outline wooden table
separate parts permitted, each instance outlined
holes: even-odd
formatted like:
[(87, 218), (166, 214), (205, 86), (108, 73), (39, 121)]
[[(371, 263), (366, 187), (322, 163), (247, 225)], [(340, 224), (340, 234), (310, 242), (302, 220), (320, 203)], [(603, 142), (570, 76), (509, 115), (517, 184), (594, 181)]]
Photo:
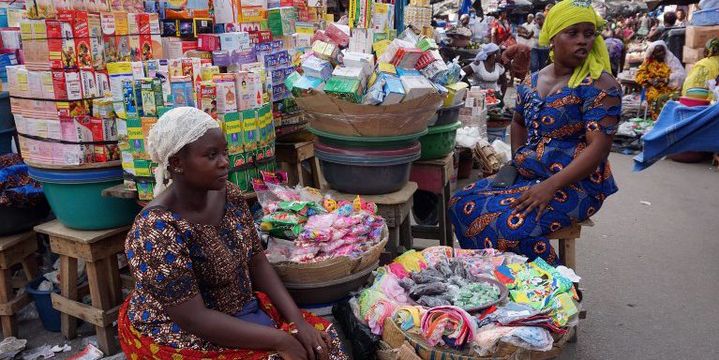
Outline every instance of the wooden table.
[[(417, 182), (409, 182), (401, 189), (393, 193), (378, 195), (359, 195), (364, 200), (376, 203), (378, 207), (378, 212), (386, 221), (389, 231), (389, 240), (386, 247), (386, 252), (389, 259), (393, 259), (400, 253), (413, 247), (413, 241), (410, 217), (414, 194), (418, 188)], [(341, 193), (334, 191), (329, 191), (333, 198), (337, 200), (346, 200), (351, 201), (358, 195)]]
[[(61, 332), (68, 340), (77, 337), (77, 319), (81, 319), (94, 325), (99, 347), (107, 356), (119, 351), (119, 344), (115, 338), (118, 329), (112, 323), (117, 320), (120, 305), (123, 300), (120, 275), (116, 255), (124, 252), (124, 242), (130, 226), (126, 226), (107, 230), (87, 231), (69, 229), (56, 220), (35, 226), (35, 231), (49, 236), (51, 252), (60, 255), (60, 294), (52, 294), (52, 303), (54, 308), (61, 312)], [(85, 260), (86, 270), (92, 306), (81, 303), (78, 293), (77, 273), (78, 259)]]
[(412, 233), (413, 237), (425, 239), (437, 239), (441, 245), (453, 247), (454, 239), (451, 223), (449, 219), (448, 209), (447, 205), (451, 196), (450, 183), (453, 171), (453, 152), (443, 158), (434, 160), (415, 161), (412, 165), (410, 180), (418, 184), (418, 189), (430, 192), (439, 196), (438, 207), (438, 211), (439, 225), (416, 225), (412, 226)]
[[(26, 291), (21, 294), (15, 295), (12, 277), (12, 268), (21, 265), (27, 282), (32, 281), (38, 274), (37, 263), (33, 261), (32, 256), (38, 248), (38, 244), (35, 231), (29, 231), (23, 233), (0, 237), (0, 322), (2, 325), (2, 332), (4, 337), (17, 336), (18, 332), (15, 314), (32, 301)], [(24, 286), (26, 282), (23, 282), (18, 285)]]
[[(289, 143), (279, 142), (275, 144), (275, 158), (278, 163), (287, 163), (290, 167), (290, 171), (288, 171), (289, 181), (289, 185), (294, 185), (298, 184), (301, 186), (311, 185), (317, 188), (320, 188), (320, 172), (319, 163), (315, 155), (313, 141), (305, 141), (303, 142), (287, 142)], [(309, 162), (313, 184), (309, 184), (304, 180), (303, 171), (303, 163)]]

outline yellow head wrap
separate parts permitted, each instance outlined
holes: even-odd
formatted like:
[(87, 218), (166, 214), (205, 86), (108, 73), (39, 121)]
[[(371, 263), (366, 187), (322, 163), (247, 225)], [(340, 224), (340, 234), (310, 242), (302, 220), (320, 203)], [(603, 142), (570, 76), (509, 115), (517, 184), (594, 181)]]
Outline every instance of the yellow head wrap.
[[(594, 24), (598, 30), (605, 24), (605, 20), (600, 17), (592, 7), (589, 0), (563, 0), (551, 8), (542, 27), (539, 38), (539, 44), (543, 46), (549, 46), (551, 39), (563, 30), (570, 26), (580, 23), (588, 22)], [(575, 69), (568, 83), (569, 88), (575, 88), (589, 75), (594, 79), (598, 79), (601, 75), (603, 71), (611, 72), (611, 66), (608, 51), (602, 36), (596, 36), (593, 46), (587, 57), (582, 64)]]

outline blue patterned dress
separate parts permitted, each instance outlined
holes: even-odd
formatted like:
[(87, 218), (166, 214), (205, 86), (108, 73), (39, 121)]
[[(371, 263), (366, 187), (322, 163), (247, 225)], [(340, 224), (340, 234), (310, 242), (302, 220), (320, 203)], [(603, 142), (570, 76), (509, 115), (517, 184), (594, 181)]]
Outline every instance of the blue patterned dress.
[(606, 158), (589, 177), (559, 190), (539, 220), (536, 220), (536, 209), (527, 215), (513, 214), (511, 206), (529, 187), (546, 179), (563, 169), (587, 147), (586, 133), (597, 131), (611, 135), (615, 134), (621, 111), (621, 92), (618, 88), (604, 89), (597, 87), (594, 80), (587, 78), (576, 88), (565, 87), (558, 92), (543, 98), (535, 91), (538, 74), (534, 73), (531, 77), (518, 87), (516, 111), (523, 116), (528, 135), (527, 142), (514, 154), (513, 161), (519, 174), (514, 185), (507, 188), (494, 188), (490, 186), (491, 179), (482, 179), (455, 193), (450, 202), (449, 212), (458, 239), (462, 248), (493, 248), (522, 254), (532, 259), (539, 256), (552, 264), (558, 260), (545, 235), (577, 222), (585, 220), (598, 211), (606, 197), (618, 191)]

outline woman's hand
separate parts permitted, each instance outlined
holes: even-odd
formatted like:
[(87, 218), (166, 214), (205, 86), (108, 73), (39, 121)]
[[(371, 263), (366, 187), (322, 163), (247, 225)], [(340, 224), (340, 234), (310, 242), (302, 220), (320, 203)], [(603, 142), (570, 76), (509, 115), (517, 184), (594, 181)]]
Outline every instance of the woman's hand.
[(531, 187), (523, 193), (517, 201), (510, 206), (514, 209), (513, 213), (521, 213), (525, 216), (535, 209), (537, 209), (536, 221), (538, 221), (558, 189), (548, 181), (545, 180)]
[(329, 335), (325, 332), (321, 332), (305, 321), (301, 319), (296, 325), (297, 332), (294, 337), (299, 341), (306, 351), (309, 360), (325, 360), (329, 359), (328, 353), (330, 341)]
[(307, 360), (312, 358), (309, 358), (305, 349), (301, 343), (294, 337), (286, 333), (282, 340), (278, 346), (277, 350), (282, 359), (287, 360)]

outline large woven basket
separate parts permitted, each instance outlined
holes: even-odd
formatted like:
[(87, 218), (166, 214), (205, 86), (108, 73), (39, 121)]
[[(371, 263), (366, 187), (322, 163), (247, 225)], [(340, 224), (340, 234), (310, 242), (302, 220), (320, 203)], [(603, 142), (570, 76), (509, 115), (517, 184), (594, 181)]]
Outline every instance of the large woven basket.
[(394, 348), (401, 347), (406, 340), (413, 347), (418, 355), (424, 360), (444, 359), (461, 360), (543, 360), (555, 358), (560, 354), (567, 342), (573, 335), (576, 329), (574, 326), (566, 334), (559, 336), (555, 336), (555, 340), (553, 348), (547, 352), (533, 351), (528, 350), (506, 343), (500, 342), (494, 354), (487, 356), (480, 356), (468, 350), (459, 351), (443, 347), (431, 347), (420, 335), (403, 331), (389, 318), (385, 320), (382, 340)]
[(388, 227), (385, 225), (382, 231), (382, 240), (377, 244), (372, 247), (359, 258), (353, 259), (347, 256), (341, 256), (318, 262), (309, 263), (283, 262), (274, 263), (272, 264), (276, 272), (284, 283), (303, 284), (316, 283), (335, 280), (363, 270), (377, 262), (384, 249), (389, 237)]

